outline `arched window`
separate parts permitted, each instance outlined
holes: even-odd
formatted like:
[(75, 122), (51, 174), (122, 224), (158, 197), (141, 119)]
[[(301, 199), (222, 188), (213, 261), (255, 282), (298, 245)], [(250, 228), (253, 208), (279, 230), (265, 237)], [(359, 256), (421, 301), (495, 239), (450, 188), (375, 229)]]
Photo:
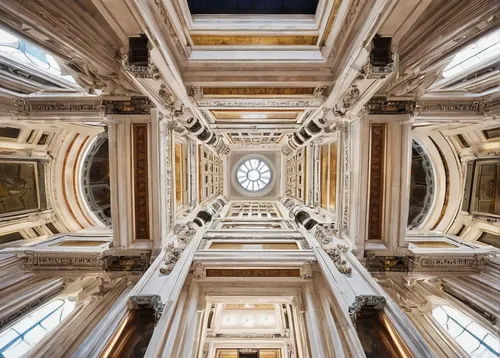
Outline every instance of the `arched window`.
[(494, 358), (500, 356), (500, 340), (471, 318), (453, 307), (446, 305), (438, 305), (432, 311), (432, 315), (445, 331), (449, 334), (470, 357), (477, 358)]
[(6, 330), (0, 333), (0, 358), (14, 358), (21, 357), (25, 354), (44, 338), (47, 334), (53, 330), (74, 310), (76, 303), (73, 299), (66, 298), (64, 299), (56, 299), (44, 305), (31, 313)]

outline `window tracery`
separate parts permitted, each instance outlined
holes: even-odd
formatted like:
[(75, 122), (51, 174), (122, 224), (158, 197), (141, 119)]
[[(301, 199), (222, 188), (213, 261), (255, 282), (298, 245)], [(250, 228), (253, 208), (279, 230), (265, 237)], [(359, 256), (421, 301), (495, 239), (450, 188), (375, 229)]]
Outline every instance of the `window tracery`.
[(37, 68), (44, 72), (72, 83), (76, 84), (75, 79), (70, 75), (65, 74), (54, 57), (37, 47), (32, 45), (1, 29), (0, 30), (0, 54), (7, 55), (9, 59), (21, 64), (33, 65)]
[(23, 356), (44, 338), (48, 334), (53, 330), (67, 317), (68, 317), (75, 308), (76, 302), (69, 298), (59, 298), (48, 303), (23, 318), (15, 324), (0, 334), (0, 356), (4, 358), (11, 358)]
[(467, 70), (483, 61), (493, 58), (496, 56), (500, 55), (500, 30), (483, 37), (469, 46), (457, 53), (449, 64), (445, 68), (443, 72), (443, 77), (447, 78), (458, 74)]
[(267, 162), (262, 159), (250, 159), (245, 161), (238, 167), (237, 172), (237, 180), (241, 187), (246, 190), (254, 192), (261, 191), (269, 185), (271, 181), (271, 170)]
[(465, 350), (470, 357), (475, 358), (490, 358), (498, 357), (500, 353), (500, 340), (475, 321), (458, 310), (448, 305), (440, 305), (433, 308), (432, 315), (441, 326), (461, 348)]

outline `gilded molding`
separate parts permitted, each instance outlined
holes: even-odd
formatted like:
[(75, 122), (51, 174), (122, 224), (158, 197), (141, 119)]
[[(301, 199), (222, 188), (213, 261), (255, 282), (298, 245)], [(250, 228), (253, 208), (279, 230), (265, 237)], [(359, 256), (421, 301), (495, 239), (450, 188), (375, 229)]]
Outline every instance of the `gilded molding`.
[(272, 45), (277, 46), (286, 45), (316, 45), (318, 38), (317, 36), (306, 36), (302, 35), (290, 36), (250, 36), (240, 35), (236, 36), (224, 35), (190, 35), (194, 45), (201, 46), (223, 46), (246, 45)]
[(223, 96), (227, 97), (244, 96), (302, 96), (306, 95), (311, 96), (315, 95), (316, 87), (203, 87), (202, 90), (203, 96)]
[(301, 277), (300, 273), (300, 269), (206, 269), (206, 277), (294, 277), (296, 278)]
[(370, 174), (369, 193), (368, 216), (368, 240), (382, 240), (382, 231), (384, 186), (385, 152), (385, 137), (386, 133), (385, 128), (385, 124), (371, 124), (371, 131), (370, 154)]
[(149, 169), (148, 152), (148, 128), (147, 124), (141, 124), (137, 123), (132, 125), (133, 135), (133, 146), (135, 154), (133, 158), (134, 178), (134, 207), (135, 229), (135, 240), (150, 240), (149, 215), (149, 180), (148, 173)]
[(212, 99), (210, 100), (198, 100), (197, 102), (200, 107), (316, 107), (322, 104), (322, 100), (313, 99), (311, 100), (263, 100), (242, 99), (240, 100), (222, 100)]

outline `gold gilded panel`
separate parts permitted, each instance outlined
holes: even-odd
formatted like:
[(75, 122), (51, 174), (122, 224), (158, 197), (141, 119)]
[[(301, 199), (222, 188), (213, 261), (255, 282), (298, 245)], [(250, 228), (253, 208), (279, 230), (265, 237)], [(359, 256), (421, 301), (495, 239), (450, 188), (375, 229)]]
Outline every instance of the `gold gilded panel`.
[(38, 195), (39, 188), (37, 180), (38, 175), (36, 162), (18, 162), (2, 161), (0, 164), (0, 215), (19, 212), (33, 211), (39, 209), (39, 200)]
[(300, 269), (206, 269), (206, 277), (254, 277), (258, 278), (267, 277), (300, 277)]
[(441, 241), (416, 241), (414, 242), (409, 242), (412, 244), (420, 248), (450, 248), (457, 247), (457, 246), (447, 242)]
[(316, 45), (318, 38), (317, 36), (247, 36), (243, 35), (237, 36), (211, 35), (192, 35), (191, 38), (194, 45), (218, 46), (245, 45)]
[(328, 205), (330, 209), (335, 209), (336, 205), (336, 192), (337, 170), (337, 143), (331, 143), (330, 146), (329, 169), (329, 194)]
[(281, 356), (281, 351), (278, 349), (262, 349), (260, 350), (259, 351), (259, 358), (280, 358)]
[(335, 0), (335, 2), (333, 6), (329, 15), (328, 21), (321, 42), (324, 43), (328, 38), (330, 34), (332, 26), (338, 12), (338, 10), (342, 1), (343, 0)]
[(133, 134), (133, 138), (134, 156), (133, 160), (134, 174), (134, 188), (135, 240), (150, 240), (149, 217), (149, 182), (148, 173), (149, 169), (148, 150), (148, 129), (147, 124), (132, 124)]
[(315, 87), (203, 87), (203, 96), (210, 96), (233, 97), (263, 96), (305, 96), (303, 95), (312, 96), (314, 93)]
[(326, 209), (328, 204), (328, 174), (329, 152), (329, 145), (325, 144), (320, 146), (320, 167), (321, 173), (320, 186), (320, 190), (321, 196), (320, 201), (321, 207)]
[(259, 120), (278, 119), (282, 120), (285, 119), (296, 120), (303, 111), (287, 110), (266, 110), (244, 111), (222, 110), (212, 110), (211, 112), (217, 120), (252, 120), (250, 121)]
[(238, 350), (233, 350), (226, 349), (222, 350), (217, 350), (217, 358), (238, 358)]
[(175, 147), (175, 173), (176, 195), (176, 204), (181, 206), (182, 202), (183, 184), (182, 179), (183, 175), (182, 174), (183, 169), (182, 162), (183, 155), (182, 150), (182, 144), (176, 142)]

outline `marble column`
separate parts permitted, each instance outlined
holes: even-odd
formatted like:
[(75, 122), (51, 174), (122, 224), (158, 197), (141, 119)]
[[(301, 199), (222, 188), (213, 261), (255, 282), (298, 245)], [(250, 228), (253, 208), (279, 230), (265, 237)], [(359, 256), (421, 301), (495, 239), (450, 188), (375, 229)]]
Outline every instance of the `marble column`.
[(307, 330), (309, 339), (309, 344), (312, 356), (313, 357), (329, 357), (328, 351), (326, 348), (325, 340), (322, 331), (322, 326), (323, 318), (316, 304), (317, 300), (315, 297), (315, 293), (311, 284), (304, 286), (303, 295), (306, 308), (305, 314)]

